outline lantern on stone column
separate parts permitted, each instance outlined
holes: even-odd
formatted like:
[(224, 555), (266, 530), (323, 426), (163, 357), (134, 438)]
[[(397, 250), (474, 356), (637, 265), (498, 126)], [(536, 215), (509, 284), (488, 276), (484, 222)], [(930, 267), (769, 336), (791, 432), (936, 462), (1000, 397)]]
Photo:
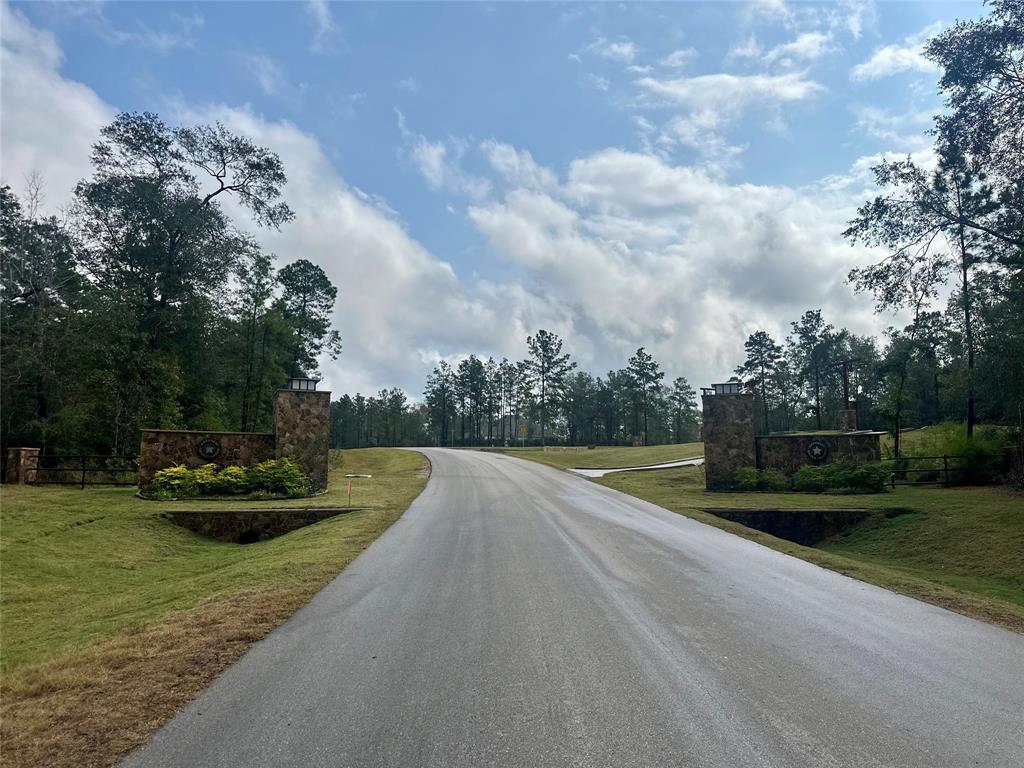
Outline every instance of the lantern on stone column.
[(300, 391), (316, 391), (316, 387), (320, 380), (303, 377), (290, 377), (287, 382), (286, 389)]

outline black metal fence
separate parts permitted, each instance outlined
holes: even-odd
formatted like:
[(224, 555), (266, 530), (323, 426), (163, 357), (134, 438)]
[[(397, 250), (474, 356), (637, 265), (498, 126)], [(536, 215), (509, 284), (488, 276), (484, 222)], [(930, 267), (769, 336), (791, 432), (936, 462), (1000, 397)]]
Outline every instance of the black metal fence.
[(909, 456), (892, 459), (883, 460), (883, 464), (888, 463), (892, 465), (891, 485), (894, 489), (898, 485), (953, 485), (965, 482), (967, 472), (966, 457), (959, 455), (943, 455), (941, 456)]
[(112, 485), (129, 486), (137, 484), (138, 460), (136, 456), (90, 455), (86, 454), (40, 454), (34, 484), (65, 485), (77, 485), (84, 489), (86, 485)]

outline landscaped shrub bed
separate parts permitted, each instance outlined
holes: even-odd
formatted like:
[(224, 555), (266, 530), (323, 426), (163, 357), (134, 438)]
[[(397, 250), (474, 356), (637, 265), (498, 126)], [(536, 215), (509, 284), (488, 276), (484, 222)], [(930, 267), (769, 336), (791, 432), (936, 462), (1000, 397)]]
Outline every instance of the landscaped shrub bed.
[(890, 472), (880, 464), (831, 463), (817, 466), (812, 465), (804, 466), (795, 473), (791, 483), (784, 473), (777, 469), (758, 470), (752, 467), (739, 468), (735, 474), (736, 487), (742, 491), (754, 491), (777, 492), (791, 489), (802, 492), (820, 493), (829, 492), (849, 493), (860, 492), (878, 493), (884, 491)]
[(735, 474), (736, 486), (743, 491), (783, 491), (789, 489), (789, 482), (782, 470), (774, 469), (768, 469), (758, 470), (752, 467), (744, 467), (737, 470)]
[(793, 476), (793, 488), (798, 491), (819, 493), (828, 492), (860, 492), (877, 493), (884, 492), (891, 472), (879, 464), (832, 463), (816, 466), (808, 465), (799, 469)]
[(258, 497), (295, 497), (309, 495), (309, 481), (297, 463), (289, 458), (268, 460), (249, 467), (229, 466), (218, 471), (216, 465), (209, 464), (193, 469), (180, 465), (157, 471), (154, 476), (154, 497), (159, 499), (190, 498), (201, 496), (224, 496), (247, 495)]

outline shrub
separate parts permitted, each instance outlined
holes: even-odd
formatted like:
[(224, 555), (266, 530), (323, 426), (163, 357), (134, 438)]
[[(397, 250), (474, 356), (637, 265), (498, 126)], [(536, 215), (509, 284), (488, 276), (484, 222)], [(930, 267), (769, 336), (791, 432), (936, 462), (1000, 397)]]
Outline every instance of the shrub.
[(789, 485), (789, 481), (785, 474), (779, 469), (770, 468), (759, 471), (759, 484), (760, 488), (766, 491), (783, 491), (788, 489)]
[(191, 471), (193, 480), (199, 495), (211, 495), (218, 492), (217, 471), (217, 466), (211, 463), (197, 468)]
[(735, 482), (738, 488), (743, 491), (755, 491), (758, 487), (758, 471), (752, 467), (743, 467), (736, 470), (734, 476)]
[(852, 488), (863, 491), (876, 493), (884, 491), (890, 475), (889, 469), (880, 464), (862, 464), (854, 467), (851, 474)]
[(295, 461), (289, 458), (264, 461), (249, 468), (247, 474), (248, 487), (251, 491), (275, 495), (300, 496), (308, 493), (309, 488), (308, 479)]
[(814, 492), (818, 493), (823, 492), (828, 488), (831, 479), (830, 474), (827, 469), (828, 465), (817, 466), (813, 465), (807, 465), (802, 467), (794, 474), (793, 483), (795, 490), (806, 492)]
[(881, 464), (857, 464), (837, 462), (818, 466), (810, 465), (802, 467), (794, 476), (794, 487), (797, 491), (820, 493), (828, 491), (837, 492), (871, 492), (875, 493), (884, 491), (890, 472)]
[(301, 496), (307, 494), (309, 489), (308, 479), (295, 461), (289, 458), (265, 461), (251, 467), (228, 466), (218, 472), (214, 464), (209, 464), (193, 469), (180, 465), (157, 471), (154, 476), (154, 495), (157, 499), (188, 498), (200, 495), (235, 495), (251, 493), (261, 496)]
[(232, 465), (224, 468), (217, 475), (216, 493), (230, 495), (247, 493), (249, 489), (248, 473), (246, 468)]
[(154, 489), (160, 495), (185, 498), (197, 495), (197, 489), (193, 472), (183, 465), (179, 465), (156, 471), (154, 478)]

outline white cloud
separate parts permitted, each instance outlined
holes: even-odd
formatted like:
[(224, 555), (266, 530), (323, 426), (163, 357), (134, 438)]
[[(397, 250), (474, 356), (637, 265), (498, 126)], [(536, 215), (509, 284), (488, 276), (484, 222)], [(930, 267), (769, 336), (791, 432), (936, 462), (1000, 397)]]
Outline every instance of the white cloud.
[(396, 87), (401, 90), (412, 92), (416, 92), (420, 90), (420, 86), (417, 80), (413, 77), (409, 76), (397, 82)]
[(842, 0), (832, 14), (830, 20), (833, 27), (845, 28), (852, 38), (859, 39), (865, 30), (874, 27), (877, 21), (877, 15), (874, 0)]
[(307, 13), (311, 18), (314, 24), (314, 33), (310, 45), (310, 50), (315, 53), (322, 53), (330, 50), (333, 41), (339, 30), (334, 20), (327, 0), (307, 0), (305, 7)]
[(100, 130), (113, 116), (114, 112), (85, 85), (62, 77), (58, 70), (62, 60), (61, 50), (51, 33), (33, 28), (20, 12), (3, 3), (0, 7), (0, 35), (3, 41), (0, 56), (0, 137), (2, 181), (23, 193), (25, 180), (34, 172), (39, 172), (44, 182), (44, 208), (52, 213), (70, 202), (73, 186), (89, 173), (91, 145), (100, 139)]
[(667, 56), (660, 62), (662, 66), (674, 68), (681, 68), (689, 65), (699, 55), (695, 48), (689, 47), (684, 49), (677, 49)]
[(451, 139), (447, 144), (442, 141), (431, 141), (421, 134), (409, 130), (404, 114), (400, 111), (396, 110), (399, 129), (402, 135), (405, 148), (405, 154), (432, 189), (452, 191), (477, 199), (483, 198), (490, 192), (491, 184), (489, 180), (466, 172), (461, 168), (461, 157), (467, 147), (466, 141)]
[(756, 0), (745, 8), (748, 18), (776, 23), (787, 23), (793, 18), (793, 12), (784, 0)]
[(678, 145), (693, 148), (718, 175), (734, 166), (745, 147), (727, 140), (724, 134), (737, 119), (751, 110), (760, 110), (768, 115), (763, 127), (774, 130), (783, 124), (780, 108), (783, 104), (810, 99), (824, 88), (797, 71), (781, 74), (736, 75), (723, 73), (668, 79), (645, 77), (635, 81), (645, 95), (640, 101), (648, 106), (683, 107), (685, 112), (671, 117), (665, 124), (655, 144), (662, 152), (670, 152)]
[(195, 45), (196, 35), (205, 25), (205, 18), (198, 14), (184, 15), (176, 13), (170, 13), (174, 23), (173, 28), (158, 30), (138, 22), (133, 30), (115, 27), (105, 15), (103, 5), (99, 3), (84, 3), (80, 4), (57, 4), (58, 12), (67, 13), (84, 20), (107, 42), (116, 45), (130, 45), (165, 54), (176, 48), (190, 48)]
[(626, 38), (615, 41), (611, 41), (604, 38), (599, 38), (587, 46), (587, 50), (607, 59), (629, 64), (633, 62), (638, 51), (637, 47), (633, 42)]
[(928, 39), (941, 31), (941, 23), (937, 22), (919, 32), (904, 39), (902, 43), (889, 45), (876, 49), (868, 60), (855, 66), (851, 72), (851, 79), (858, 81), (877, 79), (903, 72), (933, 72), (938, 70), (937, 65), (925, 58), (922, 51)]
[(933, 138), (925, 133), (932, 125), (932, 112), (928, 110), (913, 110), (905, 112), (894, 111), (875, 106), (860, 106), (854, 108), (857, 128), (866, 134), (883, 142), (894, 151), (914, 152), (924, 150), (933, 145)]
[(638, 85), (649, 93), (671, 102), (690, 107), (707, 108), (712, 107), (727, 112), (735, 112), (752, 103), (781, 103), (808, 99), (823, 89), (819, 84), (799, 73), (789, 73), (778, 75), (757, 74), (753, 75), (739, 75), (720, 73), (664, 80), (648, 77), (639, 80)]
[(831, 36), (818, 32), (808, 32), (799, 34), (793, 41), (775, 47), (765, 54), (765, 61), (790, 66), (797, 62), (813, 61), (825, 55), (831, 49)]
[(586, 78), (587, 82), (599, 90), (604, 91), (608, 91), (610, 87), (610, 82), (607, 78), (589, 72)]
[(800, 191), (784, 187), (725, 183), (694, 167), (677, 166), (650, 156), (611, 148), (578, 159), (570, 165), (564, 185), (550, 191), (514, 189), (501, 200), (470, 208), (470, 217), (500, 256), (533, 276), (532, 283), (543, 286), (548, 300), (567, 311), (563, 330), (584, 366), (599, 371), (618, 365), (642, 342), (674, 373), (686, 374), (698, 385), (731, 370), (742, 353), (742, 342), (756, 327), (765, 328), (781, 338), (788, 329), (785, 323), (809, 307), (820, 307), (858, 333), (876, 329), (870, 304), (852, 297), (843, 277), (853, 258), (865, 256), (849, 248), (837, 235), (854, 209), (852, 198), (817, 188)]
[(507, 183), (514, 186), (529, 189), (548, 189), (557, 185), (557, 178), (553, 172), (537, 163), (528, 150), (518, 150), (511, 145), (493, 140), (482, 142), (481, 148), (495, 172)]
[(727, 58), (732, 59), (736, 58), (743, 59), (758, 59), (762, 56), (763, 51), (754, 34), (750, 34), (746, 39), (739, 43), (733, 45), (728, 52)]
[(264, 93), (268, 95), (279, 95), (284, 94), (290, 89), (287, 80), (281, 68), (273, 58), (263, 53), (242, 54), (242, 60), (246, 69), (256, 81)]

